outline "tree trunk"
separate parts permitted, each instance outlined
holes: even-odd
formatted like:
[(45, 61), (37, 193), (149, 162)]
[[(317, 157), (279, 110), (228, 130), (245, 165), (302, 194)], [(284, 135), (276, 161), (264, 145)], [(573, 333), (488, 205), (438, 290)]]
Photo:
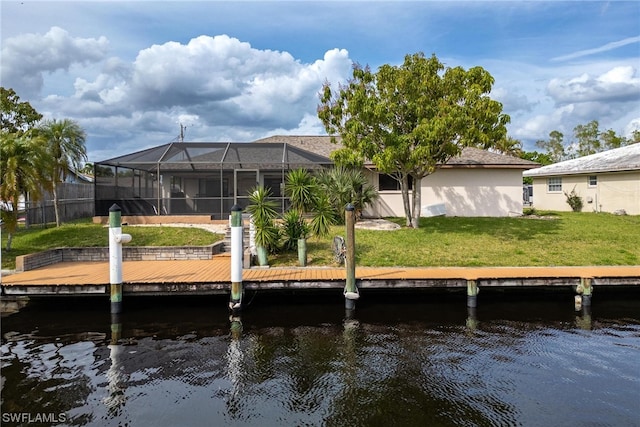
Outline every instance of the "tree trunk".
[(12, 242), (13, 234), (12, 232), (9, 232), (7, 238), (7, 243), (6, 250), (7, 252), (11, 251)]
[(406, 226), (409, 227), (411, 226), (411, 220), (412, 216), (410, 199), (409, 198), (409, 194), (408, 175), (403, 175), (400, 181), (400, 185), (403, 202), (404, 209), (406, 222)]
[[(18, 211), (17, 209), (19, 197), (15, 197), (10, 200), (10, 211), (8, 205), (7, 208), (4, 212), (2, 224), (3, 230), (5, 230), (7, 234), (7, 242), (6, 251), (11, 251), (12, 245), (12, 240), (13, 236), (17, 229), (18, 225)], [(2, 233), (0, 230), (0, 235)]]
[(419, 221), (421, 213), (421, 177), (414, 177), (413, 182), (413, 207), (411, 221), (411, 226), (414, 228), (419, 228)]
[(53, 196), (54, 208), (56, 224), (56, 228), (60, 226), (59, 209), (58, 203), (57, 188), (57, 184), (55, 180), (54, 179), (52, 188)]

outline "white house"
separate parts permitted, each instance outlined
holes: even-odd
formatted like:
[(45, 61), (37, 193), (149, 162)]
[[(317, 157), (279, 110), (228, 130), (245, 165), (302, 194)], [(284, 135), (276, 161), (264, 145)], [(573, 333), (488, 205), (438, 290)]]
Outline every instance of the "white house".
[[(498, 217), (522, 215), (523, 206), (522, 183), (522, 171), (540, 166), (536, 163), (515, 157), (495, 153), (475, 148), (465, 148), (460, 156), (452, 158), (445, 164), (439, 166), (436, 172), (422, 180), (422, 216), (439, 215), (477, 217), (477, 216)], [(369, 182), (379, 190), (380, 196), (376, 203), (362, 214), (371, 217), (404, 216), (402, 197), (398, 182), (387, 175), (379, 173), (372, 164), (368, 164), (365, 173)], [(274, 136), (255, 142), (285, 142), (290, 145), (327, 157), (340, 146), (331, 143), (329, 136)]]
[[(284, 211), (288, 202), (282, 191), (287, 171), (298, 168), (317, 169), (331, 166), (330, 153), (340, 147), (330, 142), (329, 136), (275, 136), (249, 143), (184, 142), (167, 144), (95, 163), (95, 215), (107, 215), (110, 205), (117, 203), (125, 215), (164, 215), (209, 214), (214, 218), (225, 218), (233, 205), (247, 206), (248, 192), (255, 184), (271, 188), (273, 197)], [(446, 214), (452, 216), (510, 216), (522, 214), (522, 171), (538, 166), (538, 163), (473, 148), (465, 148), (461, 155), (438, 167), (436, 172), (422, 180), (422, 216)], [(396, 180), (378, 172), (373, 165), (366, 165), (365, 175), (374, 187), (379, 188), (380, 198), (362, 214), (371, 217), (404, 216), (402, 197)]]
[(606, 212), (613, 212), (622, 210), (631, 215), (640, 215), (640, 143), (561, 162), (524, 172), (524, 177), (533, 177), (533, 208), (546, 210), (571, 211), (565, 193), (569, 193), (574, 190), (583, 200), (583, 211)]

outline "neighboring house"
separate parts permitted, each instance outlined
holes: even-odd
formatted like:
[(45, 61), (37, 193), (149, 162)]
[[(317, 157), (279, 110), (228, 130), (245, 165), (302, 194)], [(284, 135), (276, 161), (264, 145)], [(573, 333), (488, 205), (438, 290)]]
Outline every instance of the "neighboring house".
[(93, 177), (89, 175), (82, 172), (78, 171), (71, 167), (70, 167), (65, 178), (63, 182), (70, 183), (75, 183), (82, 184), (93, 183)]
[[(275, 136), (248, 143), (211, 143), (173, 142), (146, 150), (95, 163), (95, 215), (106, 216), (111, 205), (117, 203), (125, 215), (145, 215), (208, 214), (215, 218), (226, 218), (235, 203), (244, 208), (248, 203), (248, 191), (256, 185), (268, 186), (282, 211), (289, 205), (283, 191), (287, 171), (298, 168), (316, 169), (333, 166), (329, 156), (338, 146), (332, 143), (329, 136)], [(508, 216), (522, 214), (522, 171), (539, 165), (534, 162), (467, 147), (460, 156), (439, 167), (436, 172), (422, 181), (423, 215), (445, 214), (452, 216)], [(371, 217), (404, 216), (402, 200), (397, 181), (386, 175), (378, 173), (372, 165), (366, 165), (365, 176), (380, 192), (380, 199), (363, 214)]]
[(569, 193), (574, 190), (583, 200), (583, 211), (606, 212), (613, 212), (622, 210), (631, 215), (640, 215), (640, 143), (627, 146), (595, 154), (561, 162), (524, 172), (524, 176), (533, 178), (533, 185), (534, 193), (533, 206), (538, 209), (548, 210), (571, 211), (565, 193)]

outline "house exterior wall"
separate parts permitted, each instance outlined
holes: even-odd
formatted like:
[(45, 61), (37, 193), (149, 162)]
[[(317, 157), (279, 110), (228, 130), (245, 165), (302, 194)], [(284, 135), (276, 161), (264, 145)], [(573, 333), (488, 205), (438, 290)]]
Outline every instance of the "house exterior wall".
[[(597, 173), (556, 176), (562, 179), (562, 191), (548, 191), (548, 177), (533, 177), (533, 207), (537, 209), (564, 211), (571, 211), (571, 207), (567, 204), (564, 192), (570, 193), (574, 188), (576, 192), (583, 200), (583, 212), (612, 212), (623, 209), (630, 215), (640, 215), (640, 171), (613, 173)], [(589, 184), (589, 176), (596, 176), (597, 182), (595, 186)]]
[[(500, 217), (521, 215), (523, 207), (522, 194), (522, 169), (462, 168), (445, 168), (438, 171), (422, 180), (422, 207), (444, 203), (447, 216), (483, 217)], [(373, 217), (396, 216), (404, 216), (401, 191), (381, 191), (378, 201), (370, 208), (365, 211), (363, 215)], [(367, 171), (367, 176), (370, 183), (377, 187), (377, 172)]]

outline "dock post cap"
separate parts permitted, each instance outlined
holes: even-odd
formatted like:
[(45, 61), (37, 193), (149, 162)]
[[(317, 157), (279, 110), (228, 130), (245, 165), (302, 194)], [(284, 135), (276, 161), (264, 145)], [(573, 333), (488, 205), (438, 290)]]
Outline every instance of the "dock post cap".
[(360, 296), (358, 292), (344, 292), (344, 295), (346, 299), (351, 300), (358, 300)]
[(121, 208), (115, 203), (109, 208), (109, 212), (117, 212), (121, 211)]
[(345, 208), (346, 211), (354, 211), (355, 209), (354, 205), (352, 203), (348, 203)]
[(232, 212), (242, 211), (243, 210), (238, 204), (234, 204), (231, 209)]

